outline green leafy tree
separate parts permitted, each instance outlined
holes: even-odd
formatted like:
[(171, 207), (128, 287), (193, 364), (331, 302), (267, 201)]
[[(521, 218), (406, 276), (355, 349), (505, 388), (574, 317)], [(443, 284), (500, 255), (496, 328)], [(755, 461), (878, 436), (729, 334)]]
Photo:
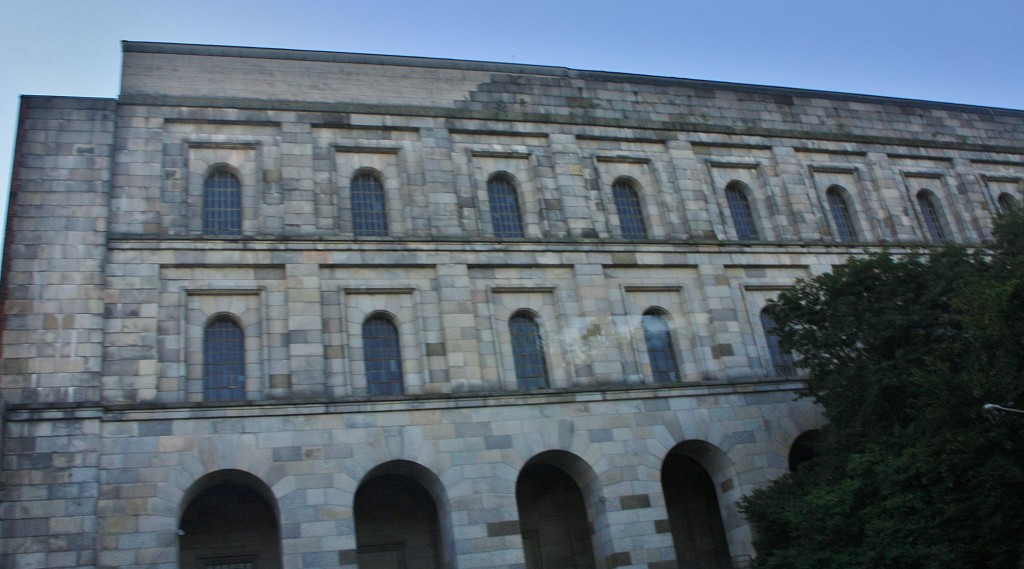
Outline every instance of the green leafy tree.
[(808, 371), (806, 393), (822, 406), (828, 422), (816, 439), (816, 458), (745, 499), (742, 507), (755, 528), (758, 569), (881, 569), (1024, 568), (1024, 415), (992, 416), (983, 409), (983, 403), (1024, 404), (1024, 211), (1019, 207), (998, 221), (995, 244), (977, 252), (951, 245), (929, 255), (894, 256), (883, 252), (855, 259), (834, 271), (797, 284), (768, 306), (784, 348), (800, 354), (800, 366)]

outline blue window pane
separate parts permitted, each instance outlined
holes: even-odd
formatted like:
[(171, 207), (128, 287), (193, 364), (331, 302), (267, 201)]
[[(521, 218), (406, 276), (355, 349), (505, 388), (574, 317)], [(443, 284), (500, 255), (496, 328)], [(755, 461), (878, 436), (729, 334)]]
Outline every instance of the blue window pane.
[(634, 188), (623, 182), (616, 182), (613, 186), (613, 196), (620, 223), (622, 236), (627, 239), (646, 239), (647, 235), (640, 204), (639, 196)]
[(217, 236), (233, 236), (241, 234), (241, 187), (238, 178), (229, 172), (220, 170), (214, 172), (205, 180), (203, 195), (203, 234)]
[(404, 387), (398, 330), (392, 322), (383, 316), (375, 316), (368, 319), (363, 326), (363, 346), (367, 383), (367, 390), (369, 395), (401, 395), (404, 391)]
[(726, 187), (726, 196), (734, 226), (736, 230), (738, 238), (742, 240), (757, 240), (759, 237), (756, 226), (754, 222), (751, 205), (745, 192), (741, 189), (733, 185)]
[(678, 365), (668, 323), (663, 315), (653, 310), (645, 313), (642, 319), (642, 326), (654, 382), (659, 383), (678, 382), (680, 378)]
[(488, 195), (493, 232), (494, 236), (498, 238), (523, 238), (523, 232), (519, 207), (515, 188), (511, 181), (501, 175), (491, 179), (488, 183)]
[(921, 211), (929, 239), (935, 242), (939, 242), (945, 240), (946, 236), (941, 221), (941, 215), (935, 198), (929, 191), (922, 191), (917, 196), (918, 203)]
[(222, 318), (214, 321), (205, 329), (203, 342), (204, 354), (203, 366), (204, 376), (204, 398), (209, 401), (238, 400), (245, 400), (244, 336), (240, 327), (231, 320)]
[(846, 200), (841, 191), (836, 188), (830, 188), (827, 193), (828, 202), (839, 240), (845, 242), (852, 242), (857, 240), (857, 235), (855, 230), (852, 216)]
[(385, 194), (382, 184), (375, 176), (368, 174), (359, 174), (353, 180), (351, 186), (351, 193), (353, 228), (355, 236), (388, 236), (388, 229)]
[(511, 336), (513, 356), (518, 385), (520, 389), (535, 389), (548, 387), (548, 381), (544, 351), (539, 326), (533, 318), (525, 314), (516, 314), (509, 320), (509, 328)]
[(779, 343), (779, 339), (775, 332), (776, 324), (772, 318), (766, 313), (762, 312), (760, 316), (762, 327), (769, 352), (772, 368), (773, 375), (777, 377), (785, 377), (794, 376), (796, 372), (792, 354), (787, 352), (783, 352)]

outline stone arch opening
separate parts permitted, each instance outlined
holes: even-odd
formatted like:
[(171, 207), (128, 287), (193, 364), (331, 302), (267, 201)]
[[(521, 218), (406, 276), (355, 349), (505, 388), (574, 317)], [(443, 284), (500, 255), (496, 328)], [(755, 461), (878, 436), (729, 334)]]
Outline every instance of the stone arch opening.
[[(719, 484), (712, 478), (712, 472), (721, 472), (727, 465), (727, 460), (718, 448), (701, 441), (686, 441), (673, 448), (666, 457), (662, 466), (662, 483), (668, 517), (678, 564), (681, 569), (733, 569), (731, 556), (720, 504)], [(732, 487), (732, 479), (726, 479), (727, 486)]]
[(282, 568), (279, 523), (276, 499), (263, 481), (251, 474), (236, 470), (222, 470), (207, 475), (194, 483), (185, 496), (179, 522), (179, 564), (182, 569), (277, 569)]
[(362, 480), (355, 494), (354, 505), (358, 561), (360, 568), (375, 569), (439, 569), (443, 567), (454, 567), (454, 549), (451, 540), (451, 528), (447, 525), (449, 505), (440, 480), (430, 471), (421, 465), (408, 461), (393, 461), (375, 467)]
[(525, 464), (516, 482), (516, 496), (527, 569), (541, 569), (555, 567), (567, 569), (592, 569), (596, 567), (593, 541), (591, 537), (594, 518), (593, 511), (600, 498), (596, 493), (597, 480), (590, 466), (574, 455), (563, 451), (547, 451), (536, 456)]
[(789, 471), (793, 472), (807, 462), (816, 458), (818, 454), (816, 445), (819, 438), (819, 430), (810, 430), (801, 434), (792, 442), (788, 456)]

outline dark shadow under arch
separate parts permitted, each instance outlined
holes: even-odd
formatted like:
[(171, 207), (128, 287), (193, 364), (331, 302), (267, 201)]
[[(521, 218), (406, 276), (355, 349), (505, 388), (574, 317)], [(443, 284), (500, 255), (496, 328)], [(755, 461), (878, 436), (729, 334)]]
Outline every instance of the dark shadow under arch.
[(398, 460), (378, 465), (362, 479), (354, 498), (354, 510), (359, 567), (370, 569), (428, 569), (454, 566), (454, 549), (449, 517), (450, 507), (441, 482), (432, 471), (412, 461)]
[(598, 483), (594, 474), (587, 464), (573, 454), (562, 451), (547, 451), (536, 456), (525, 464), (516, 482), (516, 496), (527, 569), (538, 569), (555, 567), (567, 569), (590, 569), (596, 567), (594, 546), (591, 536), (594, 516), (587, 504), (599, 502), (593, 494)]
[(662, 468), (662, 484), (673, 542), (679, 567), (685, 569), (732, 569), (732, 562), (719, 503), (718, 490), (707, 468), (713, 468), (723, 459), (714, 455), (722, 452), (712, 445), (699, 441), (686, 441), (673, 448), (665, 458)]
[(818, 454), (816, 445), (820, 434), (819, 430), (810, 430), (801, 434), (792, 442), (788, 456), (789, 471), (793, 472), (801, 466), (817, 457)]
[(278, 569), (282, 566), (279, 521), (276, 498), (263, 481), (249, 473), (237, 470), (221, 470), (204, 476), (193, 484), (182, 501), (179, 523), (179, 566), (183, 569), (206, 569), (220, 566), (241, 568)]

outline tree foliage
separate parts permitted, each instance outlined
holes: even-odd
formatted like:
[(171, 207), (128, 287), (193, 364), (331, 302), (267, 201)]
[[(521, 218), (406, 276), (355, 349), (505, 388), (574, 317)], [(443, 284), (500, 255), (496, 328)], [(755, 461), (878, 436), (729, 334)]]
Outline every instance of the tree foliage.
[(1024, 211), (1019, 207), (998, 221), (995, 244), (977, 252), (951, 245), (929, 255), (894, 256), (885, 252), (855, 259), (832, 272), (799, 283), (768, 306), (783, 347), (800, 354), (800, 366), (808, 371), (806, 393), (822, 406), (828, 422), (816, 439), (817, 458), (743, 500), (743, 508), (755, 528), (758, 569), (877, 569), (1024, 568), (1024, 415), (991, 416), (983, 410), (983, 403), (1024, 404)]

